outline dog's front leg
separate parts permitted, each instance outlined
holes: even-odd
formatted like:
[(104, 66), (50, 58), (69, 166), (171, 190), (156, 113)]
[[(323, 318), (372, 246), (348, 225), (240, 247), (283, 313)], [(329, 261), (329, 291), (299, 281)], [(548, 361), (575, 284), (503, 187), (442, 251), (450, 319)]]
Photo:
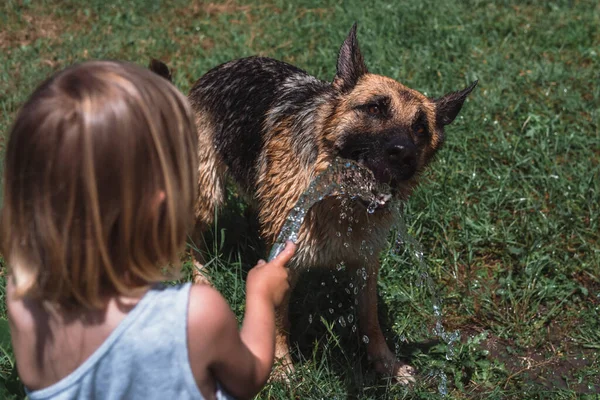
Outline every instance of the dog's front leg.
[(378, 372), (387, 376), (391, 376), (398, 382), (402, 384), (407, 384), (414, 381), (414, 369), (409, 365), (403, 363), (397, 360), (395, 355), (388, 347), (382, 332), (378, 318), (377, 295), (377, 286), (378, 274), (380, 266), (377, 260), (370, 267), (356, 273), (358, 289), (357, 297), (358, 301), (358, 315), (360, 331), (364, 342), (366, 343), (369, 361), (372, 362)]
[(289, 278), (290, 288), (286, 294), (281, 304), (276, 310), (275, 362), (274, 369), (272, 373), (272, 379), (286, 381), (288, 380), (288, 375), (293, 373), (294, 369), (290, 353), (289, 338), (291, 324), (289, 320), (289, 304), (292, 292), (298, 280), (299, 274), (295, 268), (289, 268)]

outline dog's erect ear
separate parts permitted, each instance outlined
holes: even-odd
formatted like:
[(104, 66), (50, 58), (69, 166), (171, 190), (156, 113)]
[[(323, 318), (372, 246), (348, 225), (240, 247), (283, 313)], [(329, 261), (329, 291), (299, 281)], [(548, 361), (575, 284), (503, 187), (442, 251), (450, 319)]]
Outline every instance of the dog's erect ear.
[(167, 65), (161, 61), (156, 59), (151, 59), (149, 66), (149, 69), (155, 73), (161, 76), (169, 81), (172, 81), (172, 78), (171, 73)]
[(466, 98), (479, 82), (476, 80), (468, 87), (460, 91), (453, 92), (434, 100), (436, 107), (436, 121), (438, 126), (442, 127), (451, 123), (452, 123), (460, 111)]
[(334, 87), (335, 87), (342, 91), (346, 91), (353, 88), (361, 76), (368, 72), (362, 55), (360, 51), (356, 35), (357, 24), (354, 23), (350, 32), (341, 46), (337, 62), (337, 72), (333, 82)]

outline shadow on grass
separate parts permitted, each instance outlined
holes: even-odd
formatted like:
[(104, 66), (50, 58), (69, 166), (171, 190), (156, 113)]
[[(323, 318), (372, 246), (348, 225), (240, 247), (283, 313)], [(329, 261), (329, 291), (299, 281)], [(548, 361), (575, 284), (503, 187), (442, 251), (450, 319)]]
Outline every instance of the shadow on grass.
[[(344, 383), (349, 397), (358, 398), (368, 392), (369, 396), (377, 398), (385, 398), (392, 382), (376, 373), (369, 361), (366, 352), (365, 337), (361, 334), (354, 294), (348, 292), (353, 281), (346, 271), (315, 269), (303, 273), (291, 298), (290, 309), (291, 332), (290, 339), (291, 345), (295, 350), (294, 361), (301, 363), (307, 361), (319, 364), (323, 357), (327, 357), (328, 369)], [(383, 333), (389, 347), (399, 360), (414, 365), (416, 354), (428, 354), (439, 342), (435, 340), (408, 343), (392, 330), (393, 322), (392, 314), (403, 310), (390, 310), (380, 297), (378, 299), (378, 316)], [(417, 371), (417, 379), (420, 379), (420, 371)]]
[(229, 200), (224, 208), (219, 210), (218, 221), (209, 231), (205, 232), (204, 239), (206, 249), (211, 249), (218, 252), (220, 257), (225, 260), (239, 260), (245, 273), (254, 266), (260, 258), (264, 258), (267, 250), (264, 241), (261, 240), (259, 233), (260, 226), (257, 215), (251, 207), (245, 206), (239, 201), (235, 201)]

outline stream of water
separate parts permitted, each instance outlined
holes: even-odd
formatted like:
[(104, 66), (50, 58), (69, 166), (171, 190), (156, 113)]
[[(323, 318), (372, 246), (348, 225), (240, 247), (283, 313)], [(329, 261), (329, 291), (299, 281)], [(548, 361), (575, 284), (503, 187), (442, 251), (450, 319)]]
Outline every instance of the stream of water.
[(330, 163), (329, 167), (314, 178), (288, 215), (268, 258), (270, 260), (276, 257), (284, 248), (287, 240), (296, 241), (300, 228), (309, 209), (316, 203), (330, 196), (346, 196), (352, 198), (360, 197), (369, 203), (367, 210), (370, 214), (374, 212), (378, 204), (383, 204), (391, 198), (390, 194), (378, 195), (373, 194), (375, 189), (380, 193), (386, 191), (383, 187), (376, 184), (372, 172), (366, 168), (350, 160), (336, 158)]
[[(460, 338), (460, 331), (446, 332), (443, 325), (442, 303), (434, 282), (428, 271), (424, 256), (422, 245), (409, 234), (404, 220), (399, 212), (400, 216), (396, 225), (397, 231), (395, 245), (392, 251), (396, 253), (403, 248), (410, 247), (412, 251), (412, 256), (417, 262), (420, 284), (426, 286), (430, 293), (435, 321), (434, 334), (447, 344), (445, 357), (449, 362), (455, 355), (454, 345)], [(448, 395), (447, 380), (447, 376), (443, 370), (440, 370), (435, 373), (440, 379), (438, 386), (438, 392), (444, 396)]]

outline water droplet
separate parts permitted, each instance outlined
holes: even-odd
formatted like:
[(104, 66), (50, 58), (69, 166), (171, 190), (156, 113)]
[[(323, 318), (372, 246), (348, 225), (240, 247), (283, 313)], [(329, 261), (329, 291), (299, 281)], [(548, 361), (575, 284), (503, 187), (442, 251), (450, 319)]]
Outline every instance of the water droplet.
[(338, 308), (342, 308), (342, 303), (340, 303), (342, 302), (338, 303)]
[(312, 324), (313, 320), (313, 318), (312, 313), (311, 315), (310, 313), (308, 318), (309, 324)]
[(333, 308), (329, 308), (329, 313), (332, 314), (334, 313), (334, 309)]
[(346, 322), (344, 318), (342, 317), (344, 316), (340, 316), (338, 320), (339, 324), (343, 327), (346, 327)]
[(351, 323), (353, 322), (354, 318), (355, 317), (351, 314), (346, 318), (348, 318), (348, 322)]
[(447, 377), (445, 373), (441, 370), (438, 375), (440, 378), (440, 382), (438, 386), (438, 392), (444, 397), (448, 395), (447, 381)]
[(362, 340), (365, 344), (368, 344), (369, 343), (369, 339), (367, 335), (363, 335)]
[(321, 286), (325, 286), (326, 285), (324, 281), (322, 281), (321, 284)]
[(337, 237), (341, 237), (341, 232), (337, 231), (336, 234)]
[(344, 245), (344, 247), (348, 248), (350, 245), (349, 243), (345, 242)]
[(372, 202), (368, 205), (367, 210), (367, 211), (369, 214), (373, 214), (375, 211), (377, 207), (377, 203), (376, 202)]
[(352, 332), (356, 332), (357, 328), (356, 325), (353, 325), (352, 328)]

